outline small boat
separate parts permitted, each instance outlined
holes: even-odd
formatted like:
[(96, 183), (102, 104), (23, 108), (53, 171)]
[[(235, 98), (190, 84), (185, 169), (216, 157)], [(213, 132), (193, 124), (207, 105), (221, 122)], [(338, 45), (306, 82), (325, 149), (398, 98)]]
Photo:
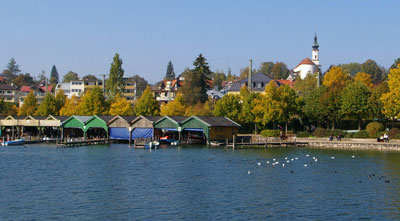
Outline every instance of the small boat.
[(160, 143), (163, 144), (170, 144), (175, 143), (180, 141), (170, 138), (170, 136), (163, 136), (165, 137), (160, 137)]
[(144, 148), (145, 146), (145, 149), (157, 149), (159, 147), (160, 143), (156, 141), (152, 141), (150, 142), (146, 144), (145, 144)]
[(212, 146), (220, 146), (224, 145), (224, 142), (215, 141), (211, 141), (210, 144)]
[(24, 145), (24, 139), (17, 139), (19, 140), (5, 141), (0, 144), (3, 146), (11, 146), (20, 145)]
[(188, 143), (191, 144), (204, 144), (205, 142), (205, 140), (203, 136), (194, 134), (189, 134), (188, 137)]

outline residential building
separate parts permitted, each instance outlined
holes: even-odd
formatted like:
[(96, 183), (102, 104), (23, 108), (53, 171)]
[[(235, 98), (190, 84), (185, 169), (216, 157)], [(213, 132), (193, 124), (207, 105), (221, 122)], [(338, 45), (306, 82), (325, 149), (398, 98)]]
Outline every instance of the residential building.
[(152, 91), (154, 96), (155, 96), (156, 100), (162, 103), (167, 103), (175, 99), (177, 93), (180, 87), (182, 87), (184, 82), (180, 80), (182, 78), (178, 77), (177, 79), (173, 80), (165, 80), (161, 81), (160, 85), (152, 87)]
[(98, 79), (83, 79), (84, 85), (84, 91), (90, 90), (97, 86), (101, 88), (103, 88), (103, 81)]
[(136, 81), (134, 79), (130, 78), (123, 78), (124, 86), (124, 92), (122, 94), (129, 102), (133, 103), (136, 98)]
[(51, 85), (47, 86), (47, 90), (46, 91), (46, 86), (37, 86), (33, 85), (31, 86), (23, 86), (21, 87), (19, 95), (20, 95), (19, 100), (19, 106), (21, 107), (23, 104), (25, 99), (30, 92), (31, 91), (33, 91), (39, 105), (40, 104), (41, 104), (43, 100), (46, 93), (51, 93), (53, 88), (52, 87)]
[(0, 98), (2, 98), (5, 102), (9, 102), (16, 103), (18, 102), (18, 91), (14, 86), (6, 84), (0, 84)]
[(83, 95), (85, 90), (85, 86), (84, 81), (80, 80), (75, 80), (70, 82), (58, 83), (56, 86), (55, 91), (56, 95), (57, 93), (61, 88), (63, 90), (65, 95), (69, 98), (70, 98), (74, 95), (77, 97), (79, 97)]
[[(252, 87), (252, 91), (257, 92), (264, 92), (265, 88), (265, 86), (271, 81), (275, 81), (261, 72), (255, 73), (257, 74), (252, 75), (251, 79)], [(249, 82), (248, 78), (244, 78), (244, 79), (234, 82), (232, 84), (228, 90), (227, 89), (227, 94), (240, 94), (240, 89), (244, 86), (248, 86), (248, 82)]]

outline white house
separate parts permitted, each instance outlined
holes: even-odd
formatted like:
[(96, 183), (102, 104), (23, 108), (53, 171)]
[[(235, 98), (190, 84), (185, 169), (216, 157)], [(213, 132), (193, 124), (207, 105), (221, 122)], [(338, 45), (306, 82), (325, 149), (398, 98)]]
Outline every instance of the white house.
[(74, 80), (76, 81), (72, 81), (64, 83), (59, 83), (56, 85), (55, 92), (56, 93), (61, 89), (63, 90), (65, 95), (69, 98), (70, 98), (74, 95), (77, 97), (79, 97), (83, 95), (84, 91), (84, 81), (80, 80)]

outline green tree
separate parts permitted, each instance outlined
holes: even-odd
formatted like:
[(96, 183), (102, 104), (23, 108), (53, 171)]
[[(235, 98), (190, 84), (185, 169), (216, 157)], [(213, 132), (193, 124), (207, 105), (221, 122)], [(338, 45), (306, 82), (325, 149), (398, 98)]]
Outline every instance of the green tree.
[(6, 116), (11, 115), (16, 115), (18, 114), (18, 110), (15, 104), (7, 102), (5, 102), (3, 98), (0, 98), (0, 115)]
[(123, 62), (120, 58), (118, 53), (116, 53), (111, 64), (111, 66), (108, 81), (107, 79), (106, 86), (107, 95), (110, 99), (114, 98), (116, 94), (125, 92), (124, 91), (124, 83), (123, 78), (124, 74), (124, 70), (122, 67)]
[(72, 71), (69, 71), (68, 73), (64, 75), (63, 80), (64, 83), (72, 81), (79, 80), (79, 78), (78, 74)]
[(153, 95), (151, 91), (149, 86), (147, 86), (143, 93), (135, 105), (134, 110), (136, 115), (153, 116), (158, 116), (160, 113), (160, 106), (158, 102)]
[(249, 92), (248, 88), (245, 86), (243, 86), (240, 91), (240, 98), (242, 106), (242, 109), (240, 118), (240, 122), (248, 124), (254, 124), (254, 132), (257, 133), (257, 124), (255, 121), (256, 117), (252, 110), (253, 110), (256, 105), (256, 100), (259, 99), (260, 95), (259, 93), (253, 92)]
[(303, 111), (304, 114), (311, 123), (319, 125), (322, 122), (327, 122), (328, 120), (325, 114), (324, 113), (324, 107), (321, 103), (322, 98), (323, 96), (326, 92), (327, 88), (323, 86), (319, 87), (315, 87), (308, 92), (304, 94), (303, 98), (304, 102)]
[(210, 77), (212, 73), (205, 58), (200, 54), (196, 59), (193, 64), (194, 65), (194, 69), (190, 71), (185, 70), (185, 82), (182, 88), (182, 92), (185, 101), (187, 105), (195, 105), (199, 101), (203, 103), (208, 100), (207, 89), (211, 88), (210, 87)]
[(63, 90), (61, 88), (57, 93), (55, 97), (56, 107), (56, 113), (54, 114), (59, 115), (60, 115), (60, 111), (61, 109), (65, 104), (67, 98), (66, 97)]
[(45, 75), (46, 73), (43, 69), (40, 74), (39, 72), (39, 74), (37, 80), (37, 82), (38, 84), (46, 81), (46, 79), (47, 79)]
[(294, 83), (293, 89), (297, 92), (298, 92), (303, 96), (304, 96), (314, 90), (317, 86), (317, 73), (313, 73), (315, 74), (307, 74), (305, 78), (303, 79), (299, 78), (298, 77)]
[(226, 78), (226, 77), (223, 71), (222, 71), (216, 70), (218, 71), (214, 71), (216, 72), (212, 74), (213, 83), (214, 87), (217, 86), (218, 90), (222, 89), (222, 84), (224, 80), (225, 82)]
[(24, 101), (23, 105), (19, 108), (18, 115), (22, 116), (33, 115), (35, 114), (37, 107), (37, 100), (34, 94), (33, 90), (31, 90), (27, 96), (24, 100)]
[(214, 111), (213, 111), (215, 116), (227, 117), (236, 122), (240, 122), (241, 113), (241, 109), (242, 107), (240, 101), (240, 97), (237, 95), (226, 94), (228, 95), (223, 96), (221, 99), (216, 102), (214, 107)]
[(139, 97), (141, 96), (143, 92), (149, 84), (148, 83), (144, 78), (138, 75), (134, 75), (132, 78), (136, 83), (136, 96)]
[(276, 62), (273, 67), (272, 70), (272, 75), (274, 79), (285, 79), (289, 76), (290, 70), (288, 69), (286, 64), (282, 62)]
[(87, 75), (83, 77), (82, 76), (82, 80), (87, 81), (98, 81), (99, 79), (94, 75), (90, 74), (88, 75)]
[(164, 80), (173, 80), (175, 79), (175, 75), (173, 65), (171, 61), (170, 60), (167, 66), (167, 69), (166, 74), (164, 78)]
[(369, 98), (370, 100), (371, 93), (368, 87), (363, 83), (358, 81), (354, 81), (348, 85), (344, 88), (341, 94), (341, 114), (349, 119), (354, 119), (358, 120), (358, 130), (361, 130), (362, 120), (367, 119), (370, 115)]
[(390, 69), (392, 69), (397, 68), (400, 63), (400, 58), (396, 58), (398, 59), (395, 59), (394, 63), (391, 65)]
[(331, 123), (332, 129), (333, 130), (335, 129), (335, 125), (340, 119), (342, 115), (341, 114), (341, 99), (340, 95), (343, 88), (343, 87), (340, 81), (339, 81), (332, 84), (326, 89), (319, 102), (322, 108), (321, 109), (321, 114), (322, 118), (327, 119), (327, 124), (329, 128), (329, 122)]
[(11, 81), (21, 72), (19, 68), (19, 66), (14, 58), (11, 58), (7, 65), (6, 69), (3, 71), (2, 75), (8, 79), (10, 81)]
[(339, 64), (338, 67), (342, 68), (342, 69), (345, 75), (346, 74), (347, 74), (351, 76), (355, 76), (357, 73), (361, 72), (361, 64), (357, 63), (350, 63), (346, 64)]
[(50, 84), (55, 85), (59, 82), (59, 75), (55, 65), (53, 65), (51, 70), (50, 79)]
[(385, 73), (384, 72), (383, 68), (378, 66), (376, 62), (373, 60), (369, 59), (362, 64), (361, 65), (361, 72), (364, 72), (371, 75), (371, 76), (373, 83), (380, 83), (383, 78)]
[(272, 78), (273, 78), (273, 74), (272, 76), (273, 71), (272, 71), (274, 67), (275, 64), (273, 62), (269, 61), (267, 62), (262, 62), (258, 71), (259, 72), (260, 72)]
[(53, 94), (51, 93), (46, 93), (42, 103), (40, 104), (35, 113), (36, 116), (43, 116), (54, 115), (58, 115), (57, 111), (57, 107), (56, 100)]
[(277, 120), (279, 112), (278, 107), (278, 103), (277, 105), (278, 99), (277, 85), (274, 81), (270, 81), (270, 82), (265, 88), (264, 93), (260, 95), (260, 97), (254, 102), (256, 103), (252, 111), (255, 117), (255, 122), (264, 125), (265, 127), (268, 123), (273, 122), (275, 123)]
[(100, 87), (96, 86), (91, 90), (87, 91), (81, 99), (81, 101), (79, 105), (78, 112), (81, 115), (89, 116), (96, 115), (107, 115), (108, 113), (109, 107), (108, 103), (107, 103), (102, 90)]
[(302, 100), (290, 86), (286, 85), (281, 85), (277, 90), (277, 103), (276, 101), (278, 113), (277, 118), (280, 123), (284, 123), (285, 125), (285, 134), (287, 134), (288, 123), (295, 119), (300, 119), (301, 110), (302, 108), (303, 102)]
[(389, 92), (389, 88), (387, 82), (383, 82), (378, 85), (374, 87), (373, 87), (369, 101), (371, 116), (374, 119), (379, 119), (382, 123), (385, 119), (385, 115), (383, 113), (383, 109), (384, 105), (381, 99), (382, 95)]

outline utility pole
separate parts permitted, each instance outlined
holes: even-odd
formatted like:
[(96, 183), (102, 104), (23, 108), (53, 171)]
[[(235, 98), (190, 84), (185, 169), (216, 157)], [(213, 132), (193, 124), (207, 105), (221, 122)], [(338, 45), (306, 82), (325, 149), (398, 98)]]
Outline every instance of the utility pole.
[(252, 89), (252, 59), (249, 59), (249, 65), (248, 80), (248, 89), (251, 93)]

